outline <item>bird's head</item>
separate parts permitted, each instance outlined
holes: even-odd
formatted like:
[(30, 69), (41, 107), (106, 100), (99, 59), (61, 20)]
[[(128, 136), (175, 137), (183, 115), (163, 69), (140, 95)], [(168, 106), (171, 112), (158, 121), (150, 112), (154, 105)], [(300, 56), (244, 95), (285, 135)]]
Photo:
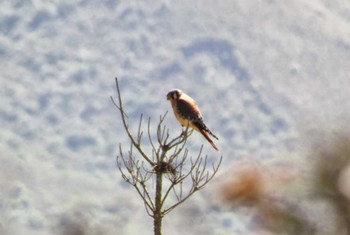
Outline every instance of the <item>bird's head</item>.
[(174, 90), (170, 90), (167, 95), (167, 100), (175, 100), (179, 98), (182, 94), (183, 92), (179, 89), (172, 89)]

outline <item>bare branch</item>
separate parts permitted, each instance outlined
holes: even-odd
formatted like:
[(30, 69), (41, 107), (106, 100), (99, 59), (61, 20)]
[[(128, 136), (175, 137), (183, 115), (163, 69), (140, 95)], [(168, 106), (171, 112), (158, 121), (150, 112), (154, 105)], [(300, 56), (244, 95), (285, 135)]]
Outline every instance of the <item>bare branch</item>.
[(143, 113), (142, 115), (141, 113), (140, 118), (138, 129), (137, 138), (138, 136), (137, 141), (138, 145), (141, 145), (142, 135), (143, 134), (141, 126), (142, 126)]
[[(135, 141), (134, 137), (131, 134), (128, 127), (126, 120), (127, 116), (125, 112), (124, 112), (119, 85), (118, 80), (119, 79), (115, 78), (118, 96), (118, 103), (117, 105), (112, 96), (111, 99), (113, 103), (117, 108), (120, 112), (124, 128), (129, 138), (132, 143), (136, 148), (141, 155), (149, 164), (153, 165), (153, 163), (148, 157), (142, 150), (140, 144), (140, 142)], [(141, 129), (140, 131), (141, 125), (142, 116), (141, 114), (139, 128), (138, 132), (139, 136), (138, 139), (141, 140), (141, 137), (140, 137), (142, 134)]]
[[(219, 162), (216, 166), (213, 163), (212, 168), (212, 172), (209, 172), (209, 170), (206, 170), (207, 166), (207, 156), (203, 159), (201, 156), (202, 147), (200, 153), (196, 159), (191, 161), (191, 166), (189, 171), (185, 174), (178, 176), (175, 180), (170, 187), (174, 192), (177, 199), (177, 202), (163, 211), (164, 216), (171, 211), (180, 204), (184, 202), (197, 191), (198, 191), (205, 187), (206, 184), (214, 177), (218, 170), (223, 158), (221, 156)], [(187, 193), (183, 198), (183, 187), (182, 182), (191, 174), (192, 185)], [(175, 187), (178, 184), (180, 184), (179, 189), (179, 193), (177, 193)], [(164, 205), (165, 197), (162, 202)], [(167, 194), (171, 193), (167, 190)], [(179, 166), (182, 168), (182, 165)]]
[[(153, 139), (152, 141), (150, 126), (151, 118), (149, 118), (148, 121), (148, 137), (149, 143), (150, 143), (152, 147), (152, 151), (155, 153), (156, 153), (158, 152), (155, 147), (153, 143)], [(157, 153), (156, 156), (158, 156)]]

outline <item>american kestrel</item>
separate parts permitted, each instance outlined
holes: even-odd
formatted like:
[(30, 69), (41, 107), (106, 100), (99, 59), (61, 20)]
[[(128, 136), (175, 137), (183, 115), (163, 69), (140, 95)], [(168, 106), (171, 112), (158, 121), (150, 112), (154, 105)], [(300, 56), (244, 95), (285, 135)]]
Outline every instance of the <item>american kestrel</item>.
[(213, 134), (207, 127), (204, 123), (202, 116), (198, 107), (194, 99), (189, 96), (180, 90), (179, 89), (175, 89), (168, 92), (167, 96), (167, 100), (170, 100), (174, 113), (176, 118), (182, 126), (186, 127), (190, 127), (200, 132), (208, 141), (212, 145), (215, 150), (219, 151), (218, 149), (211, 139), (210, 140), (209, 134), (218, 140), (218, 137)]

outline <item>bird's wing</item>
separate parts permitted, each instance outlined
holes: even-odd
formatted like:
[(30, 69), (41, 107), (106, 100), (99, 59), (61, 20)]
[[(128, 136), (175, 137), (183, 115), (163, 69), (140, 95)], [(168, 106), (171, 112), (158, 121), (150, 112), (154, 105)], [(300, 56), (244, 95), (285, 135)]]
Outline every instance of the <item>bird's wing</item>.
[(201, 114), (197, 105), (194, 101), (185, 99), (179, 99), (177, 102), (177, 112), (183, 117), (189, 120), (190, 121), (195, 120), (199, 118), (201, 118)]

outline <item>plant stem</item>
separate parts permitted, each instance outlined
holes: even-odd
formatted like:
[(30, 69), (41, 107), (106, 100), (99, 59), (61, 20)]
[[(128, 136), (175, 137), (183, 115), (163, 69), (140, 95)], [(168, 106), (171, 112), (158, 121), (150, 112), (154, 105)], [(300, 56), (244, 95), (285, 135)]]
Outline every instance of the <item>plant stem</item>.
[(161, 235), (162, 225), (162, 216), (163, 218), (162, 211), (162, 185), (163, 173), (159, 171), (156, 174), (156, 186), (155, 203), (155, 207), (153, 219), (154, 219), (154, 234), (157, 235)]

